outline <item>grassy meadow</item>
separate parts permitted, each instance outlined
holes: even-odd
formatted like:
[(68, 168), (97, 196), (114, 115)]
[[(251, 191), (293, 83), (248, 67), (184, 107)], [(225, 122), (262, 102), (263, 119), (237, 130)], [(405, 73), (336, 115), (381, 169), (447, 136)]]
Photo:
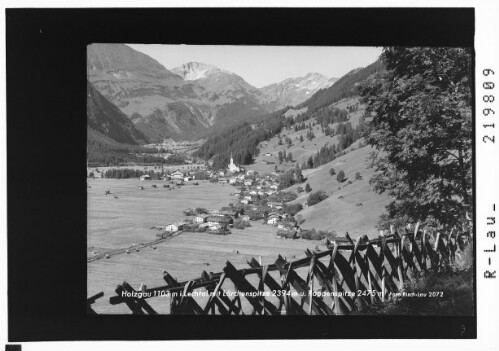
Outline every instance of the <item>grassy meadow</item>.
[[(198, 181), (199, 185), (194, 185), (190, 182), (181, 187), (171, 186), (172, 190), (163, 188), (163, 184), (170, 184), (166, 181), (141, 181), (137, 179), (88, 179), (88, 185), (87, 194), (88, 198), (87, 211), (88, 224), (87, 247), (106, 248), (117, 248), (126, 247), (136, 243), (154, 240), (159, 230), (150, 228), (157, 226), (163, 227), (170, 223), (184, 218), (183, 211), (188, 208), (203, 207), (209, 209), (219, 209), (235, 199), (231, 194), (234, 190), (233, 186), (227, 185), (212, 184), (207, 181)], [(106, 190), (110, 191), (111, 195), (105, 195)], [(145, 190), (139, 190), (139, 186), (143, 186)], [(158, 188), (152, 188), (153, 183)]]
[[(302, 203), (305, 207), (299, 214), (306, 220), (301, 226), (306, 229), (316, 228), (318, 230), (333, 230), (343, 237), (346, 231), (355, 238), (366, 234), (371, 237), (377, 235), (375, 227), (381, 214), (385, 211), (385, 207), (391, 199), (386, 195), (381, 195), (372, 191), (369, 180), (375, 170), (367, 167), (369, 153), (373, 150), (367, 146), (352, 151), (328, 163), (317, 168), (304, 171), (304, 175), (307, 179), (305, 183), (294, 185), (286, 190), (295, 191), (300, 186), (305, 189), (305, 184), (309, 183), (312, 189), (311, 193), (321, 190), (325, 192), (329, 197), (325, 200), (313, 206), (307, 207), (305, 205), (310, 193), (303, 192), (291, 203)], [(332, 167), (337, 172), (344, 170), (347, 180), (338, 183), (336, 176), (329, 173)], [(355, 179), (355, 172), (360, 172), (362, 179)], [(351, 146), (355, 147), (356, 142)]]
[[(108, 302), (109, 297), (115, 295), (116, 285), (126, 281), (136, 289), (143, 283), (150, 287), (164, 286), (163, 271), (164, 269), (180, 282), (200, 277), (203, 270), (209, 272), (221, 272), (228, 259), (237, 268), (248, 268), (247, 260), (261, 256), (262, 264), (273, 264), (279, 254), (289, 259), (305, 257), (304, 251), (308, 248), (312, 250), (317, 246), (325, 250), (325, 246), (321, 242), (301, 240), (292, 240), (280, 239), (276, 237), (276, 228), (256, 222), (251, 222), (252, 226), (243, 230), (231, 229), (232, 233), (226, 236), (214, 235), (203, 233), (185, 233), (157, 245), (156, 250), (150, 247), (144, 248), (137, 252), (112, 256), (108, 259), (100, 259), (87, 264), (88, 297), (102, 291), (106, 294), (92, 306), (99, 313), (131, 313), (125, 304), (112, 306)], [(160, 313), (168, 313), (169, 297), (159, 297), (147, 300)], [(256, 276), (248, 280), (255, 286), (258, 284)], [(278, 280), (279, 276), (277, 272), (273, 272), (272, 276)], [(224, 289), (234, 290), (230, 285)]]

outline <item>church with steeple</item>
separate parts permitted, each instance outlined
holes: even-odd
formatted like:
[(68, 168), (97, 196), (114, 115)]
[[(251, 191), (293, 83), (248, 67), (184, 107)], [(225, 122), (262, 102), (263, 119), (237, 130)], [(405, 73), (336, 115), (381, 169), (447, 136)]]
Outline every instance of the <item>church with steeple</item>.
[(232, 154), (231, 152), (230, 165), (229, 163), (228, 168), (229, 172), (236, 173), (236, 172), (240, 172), (240, 168), (236, 165), (234, 164)]

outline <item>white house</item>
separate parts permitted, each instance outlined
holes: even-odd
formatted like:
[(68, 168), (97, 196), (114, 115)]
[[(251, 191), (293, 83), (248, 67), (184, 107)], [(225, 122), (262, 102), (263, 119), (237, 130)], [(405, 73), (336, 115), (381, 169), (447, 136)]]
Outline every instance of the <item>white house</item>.
[(244, 204), (248, 204), (252, 201), (250, 200), (245, 198), (241, 200), (240, 199), (240, 203)]
[(205, 217), (201, 216), (197, 216), (193, 218), (193, 222), (199, 224), (204, 223), (205, 219)]
[(235, 184), (237, 180), (238, 179), (233, 177), (229, 179), (229, 184)]
[(166, 226), (165, 229), (167, 231), (173, 232), (181, 230), (185, 227), (185, 223), (181, 222), (176, 222), (178, 223), (173, 223)]
[(277, 224), (278, 220), (279, 222), (279, 217), (277, 216), (269, 216), (267, 222), (269, 224)]
[(147, 180), (151, 180), (151, 177), (148, 175), (142, 175), (141, 177), (140, 175), (140, 180), (142, 181)]
[(178, 171), (173, 172), (170, 176), (171, 179), (179, 180), (183, 180), (184, 176), (183, 173), (177, 170)]

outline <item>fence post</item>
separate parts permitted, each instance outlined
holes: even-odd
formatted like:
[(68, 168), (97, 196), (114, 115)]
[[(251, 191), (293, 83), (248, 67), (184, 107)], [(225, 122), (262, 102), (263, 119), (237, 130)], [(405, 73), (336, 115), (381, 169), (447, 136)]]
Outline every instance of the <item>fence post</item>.
[(315, 258), (315, 251), (312, 256), (311, 260), (309, 272), (308, 276), (309, 282), (309, 287), (310, 293), (309, 291), (310, 296), (309, 307), (309, 315), (312, 315), (313, 298), (314, 286), (314, 269), (316, 256)]

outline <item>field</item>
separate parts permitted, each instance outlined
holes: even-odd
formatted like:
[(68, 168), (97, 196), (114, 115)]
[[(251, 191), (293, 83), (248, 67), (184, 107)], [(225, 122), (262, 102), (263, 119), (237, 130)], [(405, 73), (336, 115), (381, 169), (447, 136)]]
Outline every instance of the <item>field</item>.
[[(238, 268), (248, 268), (246, 261), (253, 257), (257, 260), (260, 255), (263, 265), (274, 263), (279, 254), (290, 259), (305, 257), (304, 252), (307, 248), (312, 250), (318, 245), (321, 249), (325, 248), (322, 243), (313, 241), (280, 239), (275, 236), (277, 228), (252, 221), (252, 226), (243, 230), (232, 229), (232, 234), (225, 236), (213, 235), (205, 233), (185, 233), (157, 245), (156, 249), (149, 247), (136, 252), (113, 256), (108, 259), (103, 259), (87, 263), (88, 292), (87, 296), (91, 296), (101, 291), (105, 294), (103, 298), (99, 299), (93, 306), (98, 313), (131, 313), (125, 305), (110, 306), (108, 302), (109, 297), (115, 295), (114, 289), (119, 284), (126, 280), (137, 290), (143, 282), (149, 287), (164, 286), (165, 282), (162, 278), (162, 273), (164, 269), (180, 282), (200, 277), (203, 270), (209, 272), (218, 272), (222, 270), (228, 260)], [(159, 313), (168, 313), (169, 298), (161, 297), (148, 300)], [(277, 273), (273, 272), (274, 279), (279, 279)]]
[[(150, 241), (156, 239), (157, 229), (150, 229), (156, 226), (165, 226), (174, 221), (184, 219), (183, 211), (188, 208), (202, 207), (209, 209), (219, 209), (235, 199), (230, 195), (234, 190), (233, 186), (214, 184), (204, 181), (200, 181), (198, 186), (187, 183), (181, 187), (173, 186), (173, 190), (164, 189), (162, 184), (170, 184), (166, 181), (141, 181), (137, 179), (125, 179), (121, 180), (111, 179), (88, 179), (88, 185), (92, 188), (88, 188), (88, 224), (87, 247), (106, 248), (119, 248), (129, 246), (135, 243)], [(106, 190), (110, 191), (111, 195), (105, 195)], [(145, 190), (139, 190), (138, 186), (143, 186)], [(151, 188), (154, 183), (158, 188)]]
[[(279, 254), (288, 258), (303, 257), (307, 248), (314, 249), (317, 245), (324, 249), (322, 242), (280, 239), (275, 236), (278, 228), (251, 221), (252, 226), (243, 230), (232, 229), (232, 234), (225, 236), (213, 235), (205, 233), (184, 233), (157, 245), (155, 250), (151, 247), (142, 248), (139, 252), (133, 251), (105, 258), (87, 263), (88, 297), (102, 291), (106, 294), (94, 306), (98, 313), (130, 313), (126, 306), (110, 306), (107, 299), (113, 295), (117, 284), (127, 281), (136, 289), (143, 283), (151, 287), (163, 285), (162, 273), (165, 269), (178, 280), (183, 281), (199, 277), (203, 270), (217, 272), (222, 270), (228, 259), (238, 268), (248, 267), (246, 261), (260, 256), (263, 264), (273, 263)], [(123, 180), (105, 179), (88, 179), (88, 227), (87, 246), (95, 250), (127, 247), (133, 244), (154, 240), (159, 230), (153, 227), (164, 226), (170, 222), (184, 218), (183, 210), (187, 208), (204, 207), (208, 209), (218, 209), (235, 200), (231, 194), (234, 190), (233, 186), (214, 184), (201, 180), (199, 186), (187, 185), (170, 191), (161, 186), (168, 182), (157, 181), (140, 181), (136, 179)], [(166, 304), (155, 307), (164, 313)], [(110, 191), (111, 195), (105, 195), (106, 190)], [(138, 186), (144, 186), (144, 190), (139, 190)], [(158, 188), (151, 188), (154, 183)]]

